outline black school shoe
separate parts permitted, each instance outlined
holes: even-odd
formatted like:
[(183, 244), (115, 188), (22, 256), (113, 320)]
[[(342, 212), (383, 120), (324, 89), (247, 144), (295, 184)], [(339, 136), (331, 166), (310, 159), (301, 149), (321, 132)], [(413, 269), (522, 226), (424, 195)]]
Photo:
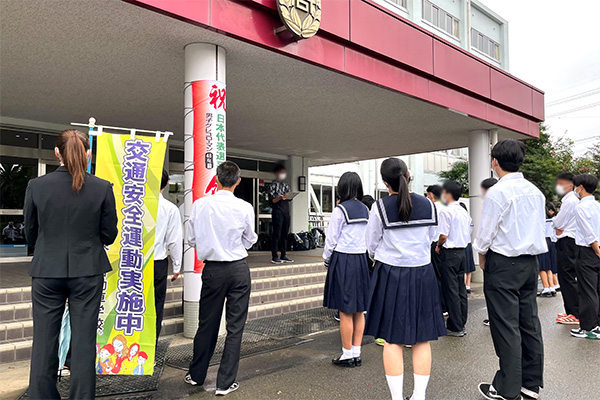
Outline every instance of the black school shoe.
[(354, 368), (356, 365), (355, 358), (352, 358), (341, 360), (340, 359), (342, 355), (341, 355), (331, 361), (333, 362), (332, 363), (337, 366), (350, 368)]
[(523, 400), (523, 397), (520, 395), (514, 398), (507, 398), (499, 395), (493, 385), (489, 383), (480, 383), (478, 387), (479, 391), (485, 399), (492, 400)]
[(362, 359), (359, 355), (359, 357), (354, 357), (355, 366), (358, 367), (362, 366)]

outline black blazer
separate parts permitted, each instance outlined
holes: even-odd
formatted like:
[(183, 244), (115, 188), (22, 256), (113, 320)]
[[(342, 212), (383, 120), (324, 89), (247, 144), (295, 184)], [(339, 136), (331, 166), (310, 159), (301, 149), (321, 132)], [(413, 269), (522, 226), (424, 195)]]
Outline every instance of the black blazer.
[(35, 247), (33, 259), (29, 271), (29, 276), (43, 278), (69, 278), (90, 276), (102, 274), (112, 270), (104, 245), (111, 245), (116, 239), (118, 232), (115, 199), (111, 183), (86, 173), (84, 184), (78, 194), (72, 192), (72, 178), (66, 168), (61, 166), (55, 172), (30, 180), (26, 192), (24, 210), (26, 238), (29, 244)]

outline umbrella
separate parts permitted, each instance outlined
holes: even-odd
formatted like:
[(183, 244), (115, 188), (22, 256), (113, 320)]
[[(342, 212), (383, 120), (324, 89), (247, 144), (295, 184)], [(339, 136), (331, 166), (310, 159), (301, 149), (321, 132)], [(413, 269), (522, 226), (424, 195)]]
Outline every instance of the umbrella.
[(69, 351), (71, 339), (71, 331), (70, 318), (69, 307), (68, 303), (67, 303), (63, 314), (60, 333), (59, 338), (59, 348), (58, 352), (59, 360), (59, 370), (64, 368), (66, 358)]

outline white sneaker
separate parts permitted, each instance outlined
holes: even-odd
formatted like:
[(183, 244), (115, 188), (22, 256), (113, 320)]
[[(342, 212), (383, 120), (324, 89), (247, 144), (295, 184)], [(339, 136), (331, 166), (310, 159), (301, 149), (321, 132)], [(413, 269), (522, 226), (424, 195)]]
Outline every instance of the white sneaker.
[(215, 395), (220, 396), (224, 396), (232, 392), (237, 390), (239, 388), (239, 384), (236, 382), (234, 382), (229, 388), (225, 389), (217, 389), (215, 393)]
[(198, 383), (192, 379), (192, 378), (190, 374), (191, 373), (187, 373), (184, 379), (184, 380), (186, 383), (191, 385), (194, 386), (198, 385)]

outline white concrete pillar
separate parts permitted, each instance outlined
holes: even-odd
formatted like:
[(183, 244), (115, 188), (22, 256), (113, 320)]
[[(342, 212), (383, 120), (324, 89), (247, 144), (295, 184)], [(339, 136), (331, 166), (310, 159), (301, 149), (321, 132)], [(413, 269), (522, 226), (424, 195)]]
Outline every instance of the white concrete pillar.
[[(469, 184), (470, 212), (474, 224), (473, 239), (476, 235), (480, 220), (483, 202), (481, 190), (481, 182), (490, 177), (491, 164), (490, 153), (490, 135), (488, 130), (477, 130), (475, 131), (470, 131), (468, 135), (469, 167)], [(483, 282), (483, 272), (478, 267), (471, 277), (474, 282)], [(478, 257), (475, 257), (476, 264), (478, 264)]]
[[(193, 201), (192, 188), (194, 172), (194, 139), (193, 134), (194, 120), (193, 103), (192, 82), (207, 80), (219, 81), (225, 83), (226, 52), (222, 47), (207, 43), (192, 43), (185, 46), (184, 101), (184, 200), (184, 221), (186, 223), (190, 213)], [(189, 247), (186, 242), (184, 250), (183, 270), (184, 274), (184, 336), (191, 337), (195, 335), (198, 325), (200, 292), (202, 284), (201, 273), (194, 273), (195, 257), (194, 249)], [(187, 234), (187, 222), (184, 228)]]
[(292, 191), (299, 191), (299, 184), (298, 179), (301, 175), (307, 177), (307, 187), (305, 192), (302, 192), (291, 201), (290, 208), (290, 232), (296, 233), (302, 231), (307, 231), (309, 222), (308, 219), (309, 205), (308, 174), (308, 161), (302, 157), (296, 156), (291, 156), (287, 159), (286, 167), (289, 178), (287, 179)]

